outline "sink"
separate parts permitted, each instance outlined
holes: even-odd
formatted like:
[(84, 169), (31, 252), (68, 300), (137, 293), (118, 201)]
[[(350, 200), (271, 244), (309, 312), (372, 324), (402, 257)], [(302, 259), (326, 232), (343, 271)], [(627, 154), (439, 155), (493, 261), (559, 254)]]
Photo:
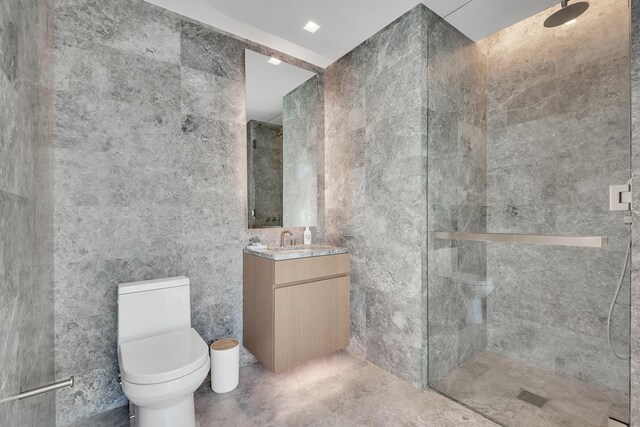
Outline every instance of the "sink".
[(260, 249), (253, 249), (250, 247), (245, 247), (244, 252), (256, 256), (258, 256), (274, 260), (281, 260), (301, 258), (348, 253), (348, 249), (344, 247), (317, 244), (315, 245), (300, 245), (283, 247), (279, 246), (264, 247)]
[(332, 246), (324, 245), (301, 245), (297, 246), (287, 246), (283, 247), (279, 246), (273, 247), (268, 247), (267, 250), (279, 252), (291, 252), (304, 251), (319, 250), (333, 248)]
[(325, 246), (315, 245), (308, 245), (304, 246), (297, 246), (279, 247), (281, 246), (275, 247), (268, 247), (267, 250), (281, 253), (296, 252), (301, 252), (322, 249), (326, 248)]
[(301, 252), (305, 250), (302, 248), (288, 247), (269, 247), (265, 250), (282, 253), (297, 252)]

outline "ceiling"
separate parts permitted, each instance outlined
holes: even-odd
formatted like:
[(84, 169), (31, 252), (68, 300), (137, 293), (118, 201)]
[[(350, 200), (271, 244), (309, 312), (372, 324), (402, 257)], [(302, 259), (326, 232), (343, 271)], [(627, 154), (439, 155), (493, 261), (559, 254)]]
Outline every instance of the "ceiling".
[[(321, 67), (326, 67), (419, 3), (418, 0), (197, 0), (146, 0), (157, 5), (283, 52)], [(479, 40), (554, 5), (559, 4), (559, 0), (422, 0), (423, 4), (445, 19), (474, 41)], [(310, 20), (322, 26), (314, 35), (301, 28)]]
[(316, 74), (314, 73), (283, 62), (278, 65), (268, 63), (269, 57), (260, 54), (252, 51), (245, 50), (246, 78), (247, 120), (255, 120), (282, 125), (283, 97)]

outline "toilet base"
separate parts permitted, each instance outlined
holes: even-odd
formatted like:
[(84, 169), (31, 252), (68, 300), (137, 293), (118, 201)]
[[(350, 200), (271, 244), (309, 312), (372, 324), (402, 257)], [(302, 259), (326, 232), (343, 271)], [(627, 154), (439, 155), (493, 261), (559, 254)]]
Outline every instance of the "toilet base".
[(194, 396), (192, 392), (182, 400), (170, 406), (158, 408), (134, 406), (134, 416), (131, 420), (131, 427), (171, 427), (175, 426), (186, 427), (196, 427), (194, 400)]
[(466, 323), (469, 325), (475, 325), (482, 324), (484, 321), (482, 302), (481, 298), (472, 298), (468, 300), (467, 304)]

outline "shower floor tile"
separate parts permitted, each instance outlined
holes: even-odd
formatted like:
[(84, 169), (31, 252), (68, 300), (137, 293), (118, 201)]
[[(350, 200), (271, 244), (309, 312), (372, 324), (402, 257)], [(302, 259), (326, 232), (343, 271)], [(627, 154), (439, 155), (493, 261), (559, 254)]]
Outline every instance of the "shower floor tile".
[[(455, 369), (433, 384), (433, 388), (503, 424), (510, 426), (554, 426), (607, 427), (609, 417), (628, 423), (629, 405), (627, 396), (559, 373), (533, 366), (518, 360), (506, 357), (490, 351), (484, 351), (465, 364)], [(519, 398), (518, 395), (527, 396), (533, 394), (545, 399), (540, 407)]]

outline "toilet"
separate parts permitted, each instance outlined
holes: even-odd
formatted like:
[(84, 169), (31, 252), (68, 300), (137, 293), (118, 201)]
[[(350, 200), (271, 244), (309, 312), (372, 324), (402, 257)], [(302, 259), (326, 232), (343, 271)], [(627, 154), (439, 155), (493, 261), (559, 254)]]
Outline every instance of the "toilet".
[(122, 390), (133, 406), (134, 425), (141, 427), (164, 427), (173, 426), (196, 427), (193, 392), (202, 384), (210, 369), (209, 351), (206, 343), (191, 326), (190, 299), (190, 280), (186, 277), (171, 278), (118, 284), (118, 353)]
[(494, 288), (493, 282), (481, 278), (475, 275), (462, 273), (458, 273), (453, 277), (454, 281), (461, 285), (463, 289), (463, 293), (467, 296), (467, 309), (465, 321), (469, 325), (478, 325), (484, 323), (482, 303), (482, 299), (490, 295)]

